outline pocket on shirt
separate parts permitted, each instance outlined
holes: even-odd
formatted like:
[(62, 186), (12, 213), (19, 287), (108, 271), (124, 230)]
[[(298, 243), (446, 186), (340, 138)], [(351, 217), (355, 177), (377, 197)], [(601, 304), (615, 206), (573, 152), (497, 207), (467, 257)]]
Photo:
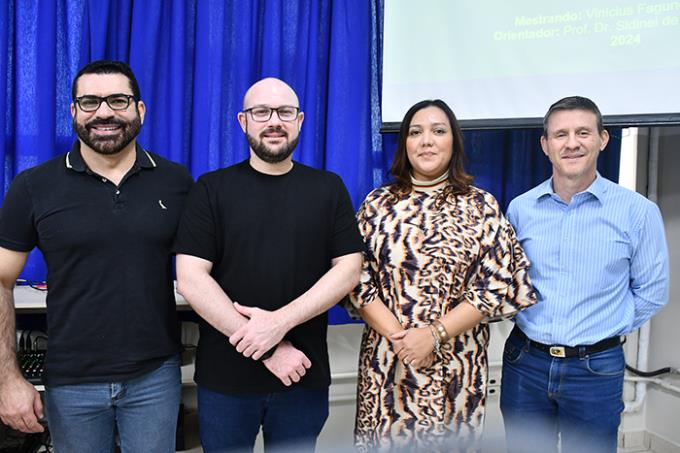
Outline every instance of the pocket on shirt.
[(592, 374), (598, 376), (616, 376), (623, 375), (625, 370), (625, 359), (622, 347), (619, 346), (612, 349), (589, 355), (586, 359), (586, 369)]

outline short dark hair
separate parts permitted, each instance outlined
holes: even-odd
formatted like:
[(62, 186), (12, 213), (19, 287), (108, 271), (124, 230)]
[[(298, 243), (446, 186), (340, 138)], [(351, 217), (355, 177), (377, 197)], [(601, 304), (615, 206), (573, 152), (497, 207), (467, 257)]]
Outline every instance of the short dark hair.
[(428, 107), (436, 107), (443, 111), (447, 117), (450, 124), (453, 136), (452, 153), (448, 168), (449, 174), (448, 178), (449, 184), (442, 194), (444, 199), (450, 195), (467, 193), (472, 182), (473, 178), (465, 172), (464, 165), (466, 158), (464, 151), (464, 143), (462, 131), (459, 123), (454, 113), (446, 103), (439, 99), (421, 101), (412, 106), (407, 112), (401, 122), (396, 150), (391, 168), (391, 173), (395, 180), (390, 186), (390, 191), (396, 195), (409, 193), (412, 188), (411, 176), (412, 166), (408, 158), (406, 144), (412, 119), (417, 112)]
[(80, 69), (73, 81), (72, 86), (72, 99), (75, 100), (77, 93), (77, 84), (80, 77), (87, 74), (121, 74), (127, 77), (132, 94), (136, 100), (140, 100), (141, 95), (137, 79), (127, 63), (119, 61), (101, 60), (97, 60), (89, 63)]
[(548, 122), (550, 117), (554, 112), (564, 110), (584, 110), (589, 111), (595, 114), (597, 123), (598, 133), (601, 134), (604, 130), (601, 112), (595, 103), (588, 98), (579, 96), (570, 96), (559, 100), (551, 105), (543, 120), (543, 133), (544, 137), (548, 137)]

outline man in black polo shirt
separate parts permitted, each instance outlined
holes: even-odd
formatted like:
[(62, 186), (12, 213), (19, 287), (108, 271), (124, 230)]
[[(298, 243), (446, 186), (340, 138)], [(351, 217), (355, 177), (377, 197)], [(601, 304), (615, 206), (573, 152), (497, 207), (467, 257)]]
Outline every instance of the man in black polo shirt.
[(297, 97), (290, 87), (278, 79), (269, 78), (257, 82), (246, 93), (238, 120), (250, 143), (250, 159), (239, 164), (203, 175), (189, 196), (176, 241), (178, 289), (203, 319), (197, 354), (196, 374), (201, 442), (205, 452), (251, 449), (262, 425), (265, 448), (286, 446), (291, 451), (311, 451), (328, 415), (328, 392), (330, 373), (326, 340), (327, 322), (326, 311), (358, 283), (363, 245), (346, 188), (337, 175), (313, 169), (291, 160), (305, 114), (300, 111)]
[(28, 432), (41, 431), (42, 404), (38, 393), (21, 375), (15, 359), (13, 288), (31, 249), (38, 247), (45, 257), (48, 270), (47, 318), (49, 338), (44, 380), (47, 419), (56, 451), (70, 452), (113, 451), (115, 426), (118, 430), (122, 451), (174, 452), (175, 428), (180, 395), (179, 344), (172, 278), (170, 249), (185, 199), (193, 180), (186, 169), (145, 150), (135, 142), (146, 112), (136, 79), (128, 65), (119, 62), (95, 61), (82, 68), (73, 83), (71, 111), (78, 140), (68, 153), (18, 174), (9, 189), (0, 214), (0, 418), (14, 428)]

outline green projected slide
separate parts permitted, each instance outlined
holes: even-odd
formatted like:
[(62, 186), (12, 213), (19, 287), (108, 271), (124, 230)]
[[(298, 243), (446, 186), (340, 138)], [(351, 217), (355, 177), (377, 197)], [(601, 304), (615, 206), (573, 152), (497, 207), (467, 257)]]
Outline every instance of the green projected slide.
[[(597, 0), (583, 1), (541, 0), (484, 1), (462, 0), (386, 0), (383, 73), (383, 121), (398, 121), (409, 105), (425, 97), (440, 97), (455, 104), (454, 108), (461, 118), (504, 118), (541, 116), (549, 104), (563, 95), (579, 94), (588, 95), (601, 104), (604, 114), (647, 114), (680, 112), (680, 97), (677, 85), (680, 80), (680, 1), (633, 1)], [(489, 95), (508, 99), (489, 99)]]

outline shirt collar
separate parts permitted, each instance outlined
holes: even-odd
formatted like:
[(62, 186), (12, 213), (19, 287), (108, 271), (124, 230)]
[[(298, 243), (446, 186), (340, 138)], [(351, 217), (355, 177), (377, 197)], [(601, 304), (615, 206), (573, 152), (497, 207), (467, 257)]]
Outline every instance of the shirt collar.
[(538, 186), (537, 186), (535, 194), (537, 199), (540, 199), (544, 197), (544, 196), (548, 196), (554, 193), (552, 187), (552, 177), (542, 183)]
[[(602, 203), (604, 194), (607, 188), (604, 178), (596, 171), (596, 178), (591, 185), (582, 192), (580, 193), (590, 193)], [(540, 199), (546, 196), (550, 196), (555, 193), (552, 186), (552, 177), (538, 185), (536, 192), (536, 198)]]
[(603, 198), (607, 188), (604, 178), (597, 171), (596, 178), (593, 182), (584, 192), (588, 192), (590, 193), (601, 202), (603, 201)]
[[(69, 152), (65, 155), (65, 164), (67, 168), (79, 172), (85, 172), (88, 168), (82, 156), (80, 148), (80, 141), (76, 141)], [(137, 143), (136, 144), (136, 158), (134, 166), (137, 166), (143, 168), (155, 168), (157, 165), (152, 156)]]

